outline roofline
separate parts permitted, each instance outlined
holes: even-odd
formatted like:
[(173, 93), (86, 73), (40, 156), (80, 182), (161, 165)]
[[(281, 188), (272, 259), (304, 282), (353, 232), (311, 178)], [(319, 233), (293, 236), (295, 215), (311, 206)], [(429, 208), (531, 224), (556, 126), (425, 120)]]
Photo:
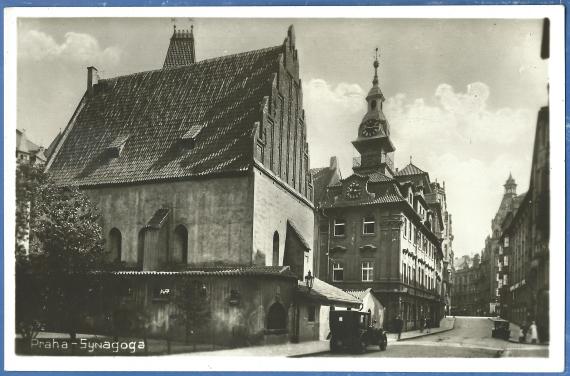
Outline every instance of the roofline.
[(102, 188), (114, 186), (125, 186), (145, 184), (157, 184), (165, 182), (181, 181), (202, 180), (209, 179), (213, 177), (218, 178), (231, 178), (241, 176), (246, 176), (248, 169), (242, 170), (223, 171), (216, 173), (212, 173), (196, 175), (189, 175), (181, 177), (170, 177), (141, 180), (135, 180), (118, 182), (73, 184), (59, 184), (56, 180), (56, 185), (65, 186), (72, 186), (80, 188)]

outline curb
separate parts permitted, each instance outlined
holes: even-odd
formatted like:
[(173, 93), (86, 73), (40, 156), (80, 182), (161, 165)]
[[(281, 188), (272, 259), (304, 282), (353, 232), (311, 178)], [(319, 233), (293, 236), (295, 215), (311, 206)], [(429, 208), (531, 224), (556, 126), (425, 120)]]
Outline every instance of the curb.
[(287, 358), (295, 358), (306, 357), (323, 354), (331, 352), (328, 350), (322, 350), (324, 351), (319, 351), (315, 352), (307, 353), (292, 355), (288, 355)]
[(401, 342), (403, 341), (410, 340), (418, 338), (435, 334), (443, 333), (454, 329), (455, 322), (456, 320), (454, 316), (452, 326), (449, 328), (438, 331), (437, 332), (423, 333), (420, 335), (415, 336), (406, 338), (402, 338), (398, 341), (396, 342)]

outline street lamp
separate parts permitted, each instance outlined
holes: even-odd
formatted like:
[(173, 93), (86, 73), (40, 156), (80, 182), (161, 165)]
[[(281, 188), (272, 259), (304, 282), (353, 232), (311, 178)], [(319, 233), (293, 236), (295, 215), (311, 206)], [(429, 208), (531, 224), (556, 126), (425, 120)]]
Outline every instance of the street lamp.
[(307, 275), (304, 277), (305, 281), (307, 287), (309, 292), (312, 288), (314, 283), (314, 278), (312, 275), (310, 270), (309, 270)]

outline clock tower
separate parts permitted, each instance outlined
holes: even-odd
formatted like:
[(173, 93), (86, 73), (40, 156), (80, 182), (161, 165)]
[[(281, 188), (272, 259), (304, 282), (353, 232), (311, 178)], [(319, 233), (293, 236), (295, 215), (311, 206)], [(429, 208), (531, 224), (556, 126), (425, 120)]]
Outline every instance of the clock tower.
[(361, 156), (359, 161), (355, 163), (353, 169), (355, 173), (365, 174), (378, 171), (390, 177), (393, 177), (393, 156), (395, 148), (390, 139), (390, 126), (382, 111), (383, 103), (385, 99), (379, 86), (377, 70), (379, 66), (378, 57), (378, 49), (376, 49), (376, 58), (373, 64), (375, 72), (373, 81), (373, 85), (366, 98), (367, 104), (367, 112), (358, 127), (357, 139), (351, 142)]

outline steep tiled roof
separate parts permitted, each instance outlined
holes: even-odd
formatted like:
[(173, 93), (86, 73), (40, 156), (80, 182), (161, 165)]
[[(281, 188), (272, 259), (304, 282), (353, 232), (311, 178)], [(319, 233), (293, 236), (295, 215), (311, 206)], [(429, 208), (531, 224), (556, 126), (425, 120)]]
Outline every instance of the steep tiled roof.
[(296, 279), (296, 277), (290, 270), (289, 266), (230, 266), (226, 267), (214, 267), (196, 268), (178, 271), (122, 271), (112, 272), (112, 274), (123, 275), (179, 275), (202, 276), (260, 276), (264, 275), (271, 276), (282, 276)]
[(398, 176), (403, 176), (414, 175), (425, 174), (425, 171), (422, 170), (418, 168), (418, 167), (411, 163), (409, 163), (406, 167), (401, 170), (400, 170), (395, 174)]
[(340, 303), (357, 306), (361, 302), (352, 295), (317, 278), (313, 279), (313, 288), (309, 291), (304, 281), (298, 281), (300, 293), (306, 297), (322, 302), (329, 303)]
[(48, 147), (44, 153), (48, 159), (50, 158), (53, 153), (63, 134), (62, 132), (59, 132), (57, 135)]
[[(253, 161), (253, 139), (255, 121), (260, 121), (262, 97), (270, 95), (272, 77), (278, 68), (278, 57), (283, 48), (278, 46), (202, 61), (182, 67), (144, 72), (99, 81), (92, 95), (85, 95), (69, 125), (65, 135), (48, 168), (57, 183), (64, 184), (89, 185), (132, 182), (246, 171)], [(128, 136), (119, 157), (111, 157), (104, 152), (117, 138)], [(189, 131), (196, 137), (195, 142), (189, 145), (181, 140)]]
[(353, 200), (340, 200), (335, 202), (330, 199), (323, 203), (322, 207), (344, 207), (363, 206), (379, 204), (386, 204), (391, 203), (406, 202), (405, 198), (401, 194), (395, 184), (390, 184), (384, 192), (379, 194), (375, 194), (374, 197), (366, 197), (361, 199)]

